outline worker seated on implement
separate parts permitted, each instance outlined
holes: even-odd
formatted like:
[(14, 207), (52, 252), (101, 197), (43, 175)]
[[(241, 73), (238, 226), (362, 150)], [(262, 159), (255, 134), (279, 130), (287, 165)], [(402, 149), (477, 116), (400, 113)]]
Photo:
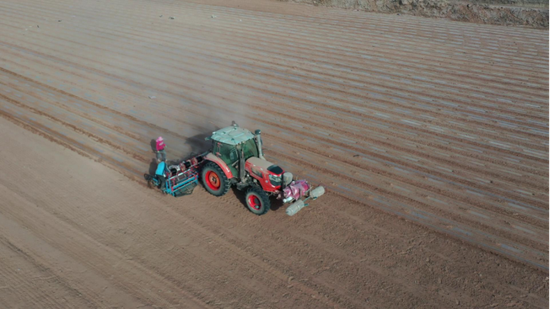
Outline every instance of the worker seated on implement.
[(169, 173), (168, 169), (166, 167), (166, 163), (163, 161), (162, 161), (158, 163), (155, 175), (159, 181), (159, 189), (164, 190), (166, 182), (166, 178)]

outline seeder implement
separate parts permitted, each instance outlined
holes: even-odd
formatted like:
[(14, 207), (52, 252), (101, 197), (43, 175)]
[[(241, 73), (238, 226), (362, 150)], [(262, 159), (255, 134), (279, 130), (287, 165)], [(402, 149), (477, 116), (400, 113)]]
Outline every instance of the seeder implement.
[(200, 166), (204, 161), (203, 155), (200, 155), (173, 165), (167, 166), (166, 162), (162, 161), (158, 163), (155, 175), (146, 175), (147, 180), (154, 186), (159, 188), (163, 193), (178, 197), (191, 194), (198, 183), (199, 177)]

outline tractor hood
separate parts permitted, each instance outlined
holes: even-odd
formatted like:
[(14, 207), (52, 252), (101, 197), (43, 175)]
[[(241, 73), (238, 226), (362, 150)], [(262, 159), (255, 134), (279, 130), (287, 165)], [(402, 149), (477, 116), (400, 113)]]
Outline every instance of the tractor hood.
[(262, 187), (264, 191), (271, 192), (277, 192), (281, 188), (282, 182), (282, 176), (284, 172), (282, 168), (270, 162), (256, 157), (252, 157), (246, 161), (245, 166), (246, 171), (250, 174), (250, 176), (257, 180)]
[(247, 160), (246, 163), (247, 166), (250, 166), (251, 169), (261, 173), (263, 174), (264, 171), (267, 171), (269, 174), (277, 176), (281, 176), (284, 172), (282, 168), (266, 160), (261, 159), (256, 157), (252, 157)]

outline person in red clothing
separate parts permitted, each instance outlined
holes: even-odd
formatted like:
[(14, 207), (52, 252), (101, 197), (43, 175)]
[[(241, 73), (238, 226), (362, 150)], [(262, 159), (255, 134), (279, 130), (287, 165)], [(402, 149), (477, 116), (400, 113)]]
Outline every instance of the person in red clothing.
[(156, 154), (157, 164), (158, 162), (156, 177), (158, 177), (159, 183), (159, 188), (163, 191), (165, 186), (166, 180), (165, 172), (166, 166), (166, 156), (164, 139), (160, 136), (156, 139)]
[(156, 150), (157, 162), (165, 162), (166, 160), (166, 155), (165, 148), (166, 146), (163, 138), (159, 136), (156, 140)]

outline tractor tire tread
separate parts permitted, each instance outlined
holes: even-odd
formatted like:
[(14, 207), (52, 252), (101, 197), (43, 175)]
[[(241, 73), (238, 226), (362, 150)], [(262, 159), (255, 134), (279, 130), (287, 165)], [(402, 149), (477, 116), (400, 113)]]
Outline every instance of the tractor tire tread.
[[(259, 216), (266, 214), (270, 209), (270, 200), (268, 194), (261, 188), (257, 186), (252, 186), (247, 190), (245, 200), (246, 205), (248, 210), (255, 214)], [(248, 204), (248, 198), (250, 193), (252, 193), (256, 195), (261, 201), (263, 208), (258, 211), (252, 209)]]
[[(203, 185), (207, 192), (215, 196), (220, 197), (226, 194), (229, 190), (231, 186), (231, 181), (227, 177), (221, 168), (215, 163), (210, 161), (211, 162), (206, 162), (202, 169), (201, 174), (201, 178)], [(205, 175), (208, 170), (212, 170), (216, 172), (219, 176), (221, 184), (221, 190), (217, 193), (211, 190), (206, 183)]]

